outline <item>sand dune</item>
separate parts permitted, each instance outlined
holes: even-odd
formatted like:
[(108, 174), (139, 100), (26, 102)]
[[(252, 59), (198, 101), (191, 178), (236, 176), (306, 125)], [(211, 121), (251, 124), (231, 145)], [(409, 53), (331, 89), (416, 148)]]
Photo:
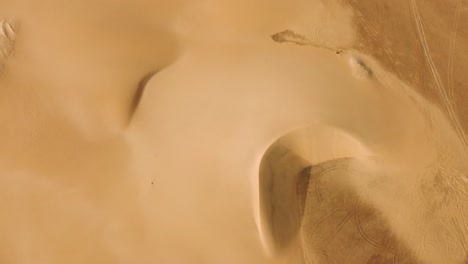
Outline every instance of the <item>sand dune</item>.
[(462, 0), (433, 1), (277, 0), (123, 1), (58, 1), (0, 0), (0, 217), (0, 263), (40, 264), (71, 263), (266, 263), (365, 263), (369, 264), (394, 263), (462, 264), (468, 262), (468, 163), (466, 69), (468, 41), (468, 5)]

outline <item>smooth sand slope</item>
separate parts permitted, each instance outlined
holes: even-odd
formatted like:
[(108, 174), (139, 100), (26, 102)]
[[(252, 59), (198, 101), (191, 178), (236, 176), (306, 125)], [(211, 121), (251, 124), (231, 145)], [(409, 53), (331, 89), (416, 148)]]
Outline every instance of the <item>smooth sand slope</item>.
[(468, 116), (467, 99), (468, 3), (461, 0), (306, 1), (228, 0), (173, 1), (161, 0), (112, 1), (2, 0), (0, 4), (0, 230), (0, 263), (12, 264), (113, 263), (203, 264), (234, 263), (260, 264), (365, 263), (370, 264), (391, 263), (468, 264)]

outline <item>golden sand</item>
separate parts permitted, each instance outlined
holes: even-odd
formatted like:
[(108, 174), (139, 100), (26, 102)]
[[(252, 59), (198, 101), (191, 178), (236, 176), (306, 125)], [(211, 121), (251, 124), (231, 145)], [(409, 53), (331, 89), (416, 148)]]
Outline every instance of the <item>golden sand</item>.
[(468, 141), (465, 136), (468, 126), (466, 67), (468, 42), (468, 5), (461, 0), (434, 1), (308, 0), (278, 1), (254, 0), (146, 1), (56, 1), (4, 0), (0, 2), (0, 213), (0, 264), (117, 263), (199, 264), (237, 263), (258, 264), (365, 263), (370, 264), (395, 263), (462, 264), (468, 260)]

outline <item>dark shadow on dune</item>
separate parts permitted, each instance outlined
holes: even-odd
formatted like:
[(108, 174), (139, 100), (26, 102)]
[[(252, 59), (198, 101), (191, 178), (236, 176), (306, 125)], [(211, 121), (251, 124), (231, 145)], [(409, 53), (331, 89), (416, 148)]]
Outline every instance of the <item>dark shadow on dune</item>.
[(159, 71), (152, 71), (144, 75), (144, 76), (138, 84), (134, 94), (133, 95), (129, 109), (129, 111), (127, 125), (130, 124), (137, 109), (140, 103), (144, 93), (147, 85), (151, 78), (156, 75)]
[(287, 248), (297, 236), (300, 226), (301, 218), (305, 204), (310, 165), (283, 145), (279, 144), (274, 144), (266, 153), (261, 163), (260, 172), (260, 204), (261, 216), (265, 235), (271, 247), (277, 252), (281, 252)]

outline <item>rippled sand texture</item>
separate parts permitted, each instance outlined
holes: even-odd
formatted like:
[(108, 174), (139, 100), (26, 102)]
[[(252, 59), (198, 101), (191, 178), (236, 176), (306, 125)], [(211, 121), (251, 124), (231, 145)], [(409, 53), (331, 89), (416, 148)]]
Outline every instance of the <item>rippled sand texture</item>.
[(0, 8), (0, 264), (121, 263), (206, 264), (231, 263), (264, 264), (363, 263), (372, 264), (389, 263), (468, 264), (468, 95), (467, 90), (468, 4), (462, 0), (329, 0), (204, 0), (64, 1), (2, 0)]

